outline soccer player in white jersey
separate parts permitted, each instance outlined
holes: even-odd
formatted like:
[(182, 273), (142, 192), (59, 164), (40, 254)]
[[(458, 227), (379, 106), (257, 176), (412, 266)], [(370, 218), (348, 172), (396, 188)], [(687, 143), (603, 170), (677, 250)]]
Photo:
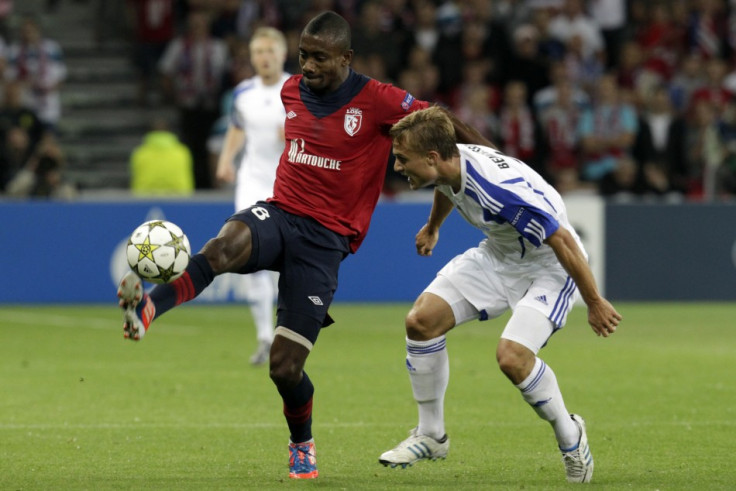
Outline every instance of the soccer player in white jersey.
[(441, 109), (433, 107), (407, 115), (391, 128), (397, 171), (406, 176), (412, 190), (435, 184), (434, 200), (428, 221), (416, 235), (417, 253), (430, 256), (439, 238), (440, 226), (454, 207), (471, 224), (484, 232), (486, 237), (480, 244), (451, 260), (417, 299), (405, 320), (407, 353), (406, 361), (414, 397), (418, 405), (419, 423), (397, 447), (382, 454), (378, 460), (385, 465), (406, 467), (421, 459), (445, 458), (449, 449), (449, 440), (445, 432), (443, 405), (449, 377), (449, 366), (445, 335), (453, 327), (475, 319), (492, 319), (511, 308), (512, 314), (497, 345), (496, 356), (501, 370), (519, 390), (523, 398), (541, 418), (552, 424), (569, 482), (590, 482), (594, 465), (582, 417), (567, 411), (554, 372), (537, 355), (553, 333), (563, 326), (576, 298), (581, 295), (588, 308), (588, 321), (596, 335), (606, 337), (614, 333), (622, 317), (599, 292), (580, 239), (569, 223), (564, 204), (558, 192), (527, 165), (490, 147), (457, 144), (452, 124)]
[[(284, 123), (286, 115), (280, 96), (281, 88), (289, 76), (283, 69), (287, 53), (286, 39), (279, 30), (263, 26), (255, 31), (249, 43), (250, 56), (256, 75), (239, 83), (233, 92), (233, 109), (217, 167), (217, 178), (225, 182), (235, 182), (235, 210), (239, 211), (272, 196), (276, 170), (284, 145)], [(274, 334), (273, 305), (276, 294), (276, 273), (266, 270), (238, 277), (247, 292), (257, 332), (258, 348), (250, 359), (251, 364), (258, 365), (267, 362)], [(242, 149), (242, 156), (236, 176), (235, 159)]]

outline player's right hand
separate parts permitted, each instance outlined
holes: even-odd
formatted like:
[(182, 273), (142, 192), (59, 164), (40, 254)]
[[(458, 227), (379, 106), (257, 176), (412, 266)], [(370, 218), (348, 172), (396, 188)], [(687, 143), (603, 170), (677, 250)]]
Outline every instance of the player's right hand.
[(429, 224), (425, 224), (416, 235), (415, 242), (417, 253), (422, 256), (432, 256), (432, 251), (439, 239), (439, 230), (430, 228)]

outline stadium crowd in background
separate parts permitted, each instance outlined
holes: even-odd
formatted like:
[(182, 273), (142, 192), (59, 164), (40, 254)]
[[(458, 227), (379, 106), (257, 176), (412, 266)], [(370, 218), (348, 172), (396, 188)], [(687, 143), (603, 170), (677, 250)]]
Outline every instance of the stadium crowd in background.
[[(376, 79), (407, 88), (416, 98), (439, 101), (469, 120), (504, 151), (529, 163), (563, 193), (582, 192), (614, 197), (640, 196), (694, 200), (729, 199), (736, 195), (736, 0), (316, 0), (296, 2), (281, 0), (125, 0), (130, 9), (126, 31), (136, 51), (135, 69), (139, 70), (142, 103), (150, 103), (151, 95), (159, 92), (162, 73), (179, 80), (178, 91), (168, 92), (167, 103), (181, 111), (180, 136), (195, 156), (198, 189), (217, 187), (211, 157), (206, 165), (205, 126), (211, 125), (219, 104), (211, 102), (252, 74), (245, 47), (257, 26), (272, 26), (284, 32), (290, 44), (286, 70), (297, 74), (296, 52), (300, 26), (316, 12), (331, 9), (346, 17), (354, 29), (355, 69)], [(197, 57), (170, 45), (185, 43), (188, 19), (194, 13), (208, 24), (208, 66), (197, 67)], [(11, 45), (21, 39), (12, 29), (0, 47), (6, 79), (14, 73)], [(389, 196), (407, 189), (403, 179), (393, 173), (389, 162), (384, 193)], [(188, 94), (198, 83), (207, 94), (195, 103)], [(180, 52), (178, 56), (163, 57), (165, 50)], [(55, 10), (64, 9), (64, 2), (55, 2)]]
[[(736, 196), (736, 121), (733, 96), (736, 85), (736, 21), (736, 2), (729, 0), (680, 0), (666, 1), (618, 0), (476, 0), (463, 2), (442, 0), (315, 0), (310, 2), (248, 1), (237, 2), (193, 0), (177, 4), (181, 15), (188, 10), (207, 10), (212, 20), (211, 31), (225, 40), (232, 51), (261, 24), (282, 29), (292, 43), (298, 38), (298, 27), (318, 10), (333, 9), (350, 21), (354, 29), (355, 69), (377, 79), (402, 85), (420, 99), (440, 101), (472, 122), (504, 151), (529, 163), (564, 193), (583, 191), (611, 196), (639, 195), (696, 199)], [(391, 195), (406, 189), (406, 183), (388, 167), (385, 193)], [(297, 71), (293, 44), (287, 70)], [(238, 80), (227, 80), (222, 85), (232, 85)]]
[(18, 17), (14, 36), (6, 24), (13, 11), (13, 2), (3, 2), (0, 11), (3, 20), (2, 35), (0, 39), (0, 92), (2, 99), (0, 110), (0, 193), (13, 197), (26, 197), (68, 199), (77, 197), (76, 187), (64, 178), (63, 172), (66, 160), (57, 137), (57, 126), (62, 115), (60, 88), (68, 73), (60, 43), (43, 35), (40, 19), (28, 13)]

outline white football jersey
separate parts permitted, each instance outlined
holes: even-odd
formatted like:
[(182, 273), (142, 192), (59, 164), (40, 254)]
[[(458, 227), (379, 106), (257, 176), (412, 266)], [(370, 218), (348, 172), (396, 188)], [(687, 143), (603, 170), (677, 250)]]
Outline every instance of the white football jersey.
[(233, 97), (233, 109), (230, 123), (245, 131), (246, 141), (237, 175), (235, 194), (235, 206), (237, 211), (247, 207), (260, 200), (264, 200), (272, 196), (276, 171), (284, 146), (283, 131), (286, 114), (280, 96), (281, 88), (290, 75), (285, 73), (277, 84), (266, 86), (259, 75), (245, 80), (235, 87)]
[(584, 248), (577, 234), (569, 223), (564, 203), (559, 193), (528, 165), (495, 149), (483, 146), (459, 144), (462, 183), (458, 193), (454, 193), (450, 185), (438, 185), (437, 189), (449, 198), (466, 221), (483, 231), (487, 238), (479, 245), (493, 256), (502, 269), (520, 270), (558, 262), (553, 249), (542, 242), (561, 226), (569, 230), (585, 254)]

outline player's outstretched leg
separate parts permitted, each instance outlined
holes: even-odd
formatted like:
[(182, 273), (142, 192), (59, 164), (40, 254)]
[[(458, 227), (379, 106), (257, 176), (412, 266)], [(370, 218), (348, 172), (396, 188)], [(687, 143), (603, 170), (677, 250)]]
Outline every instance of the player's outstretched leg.
[(400, 443), (393, 449), (383, 453), (379, 458), (379, 462), (385, 466), (389, 466), (393, 468), (399, 466), (405, 468), (412, 465), (416, 462), (423, 459), (434, 460), (446, 458), (449, 450), (449, 439), (446, 434), (439, 441), (429, 436), (418, 434), (418, 427), (410, 430), (409, 437)]
[(560, 449), (562, 453), (562, 460), (565, 466), (567, 481), (573, 483), (585, 483), (590, 482), (593, 474), (594, 466), (594, 461), (588, 443), (585, 423), (582, 417), (572, 413), (570, 416), (580, 429), (581, 434), (580, 439), (577, 445), (571, 448), (565, 449)]
[(252, 241), (250, 228), (245, 223), (235, 220), (230, 220), (222, 227), (217, 237), (208, 241), (199, 253), (192, 256), (183, 275), (170, 283), (157, 285), (149, 295), (144, 293), (140, 279), (132, 272), (127, 273), (121, 281), (118, 290), (119, 303), (124, 312), (124, 336), (129, 339), (138, 340), (142, 338), (152, 321), (175, 306), (193, 299), (203, 291), (214, 279), (216, 275), (226, 272), (238, 272), (247, 262), (251, 253)]

